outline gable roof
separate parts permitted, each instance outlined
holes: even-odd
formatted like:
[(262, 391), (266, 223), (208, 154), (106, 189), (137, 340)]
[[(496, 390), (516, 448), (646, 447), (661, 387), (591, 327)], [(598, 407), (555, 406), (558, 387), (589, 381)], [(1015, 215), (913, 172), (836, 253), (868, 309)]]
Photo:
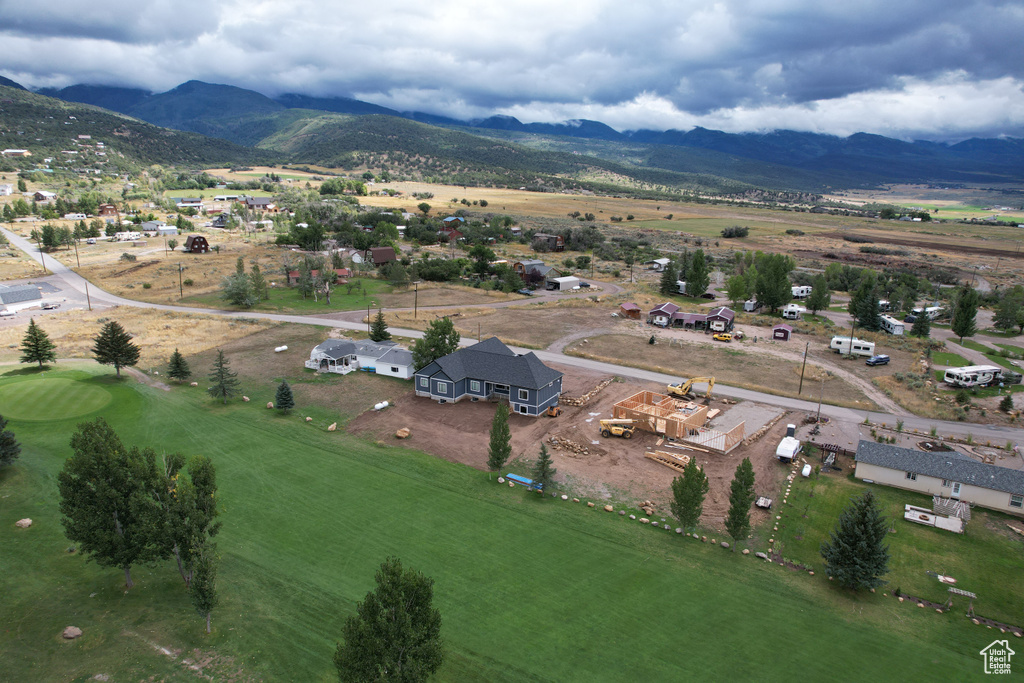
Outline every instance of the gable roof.
[(887, 445), (861, 439), (857, 447), (856, 461), (896, 470), (910, 472), (1018, 495), (1024, 495), (1024, 471), (984, 464), (957, 452), (927, 453), (910, 449)]
[(356, 354), (381, 358), (392, 350), (406, 351), (397, 347), (397, 343), (393, 341), (375, 342), (368, 340), (328, 339), (314, 348), (311, 355), (321, 353), (331, 358), (336, 359)]
[(620, 304), (620, 309), (627, 311), (640, 311), (641, 309), (638, 304), (630, 302)]
[(405, 349), (399, 348), (392, 348), (377, 359), (379, 363), (400, 366), (411, 366), (413, 363), (413, 357), (411, 352)]
[(391, 247), (376, 247), (367, 250), (372, 260), (373, 264), (377, 265), (398, 259), (393, 248)]
[(735, 317), (735, 313), (727, 307), (722, 306), (712, 309), (708, 314), (708, 318), (715, 317), (720, 317), (732, 321)]
[(673, 303), (667, 302), (658, 305), (648, 313), (652, 315), (659, 313), (669, 316), (679, 311), (679, 307)]
[(41, 299), (41, 293), (38, 287), (34, 285), (22, 285), (20, 286), (0, 286), (0, 303), (6, 304), (10, 304)]
[(439, 371), (443, 373), (454, 382), (467, 378), (488, 381), (518, 387), (533, 389), (539, 389), (562, 377), (563, 373), (554, 370), (543, 364), (533, 352), (518, 356), (495, 336), (474, 345), (458, 350), (433, 362), (419, 371), (417, 375), (432, 375)]
[(786, 324), (777, 324), (772, 327), (773, 330), (780, 329), (786, 330), (792, 333), (793, 329), (790, 325)]

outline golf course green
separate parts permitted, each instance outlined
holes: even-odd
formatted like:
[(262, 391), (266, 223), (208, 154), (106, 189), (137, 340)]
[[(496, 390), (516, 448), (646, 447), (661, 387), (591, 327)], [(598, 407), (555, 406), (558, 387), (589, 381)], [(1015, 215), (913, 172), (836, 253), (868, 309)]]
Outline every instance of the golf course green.
[[(44, 377), (0, 376), (0, 409), (24, 447), (20, 460), (0, 472), (0, 658), (0, 680), (85, 680), (102, 673), (114, 680), (197, 680), (192, 663), (213, 680), (337, 681), (331, 658), (345, 619), (373, 585), (373, 572), (389, 554), (433, 578), (446, 653), (437, 681), (479, 681), (960, 680), (982, 673), (979, 652), (999, 633), (972, 625), (960, 614), (914, 609), (878, 594), (841, 592), (823, 576), (792, 571), (593, 508), (498, 485), (485, 473), (389, 443), (371, 443), (325, 428), (339, 416), (328, 407), (299, 407), (288, 416), (261, 407), (274, 396), (264, 387), (244, 387), (253, 402), (220, 405), (199, 389), (181, 385), (168, 392), (113, 378), (106, 370), (83, 363), (84, 371), (50, 371)], [(75, 422), (51, 406), (58, 390), (111, 423), (126, 445), (210, 456), (216, 466), (223, 529), (217, 538), (219, 602), (208, 637), (171, 561), (133, 569), (136, 586), (125, 592), (122, 571), (98, 566), (69, 548), (60, 523), (56, 477), (66, 459)], [(42, 422), (40, 410), (9, 412), (31, 396), (53, 419)], [(67, 642), (59, 634), (69, 624), (83, 629), (83, 637)], [(14, 527), (23, 516), (34, 519), (28, 530)]]
[(94, 412), (102, 408), (110, 402), (112, 396), (106, 389), (86, 381), (57, 377), (41, 377), (26, 381), (16, 382), (0, 387), (0, 414), (10, 419), (38, 421), (56, 421), (77, 418)]

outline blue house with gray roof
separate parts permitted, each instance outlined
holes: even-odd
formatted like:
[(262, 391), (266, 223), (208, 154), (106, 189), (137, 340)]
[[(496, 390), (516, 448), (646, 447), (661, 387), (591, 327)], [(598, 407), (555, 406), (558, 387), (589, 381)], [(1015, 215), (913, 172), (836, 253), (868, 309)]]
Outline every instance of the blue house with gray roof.
[(561, 391), (563, 374), (546, 366), (534, 353), (516, 354), (494, 336), (475, 345), (458, 350), (431, 363), (413, 374), (416, 396), (427, 397), (442, 403), (453, 403), (466, 398), (471, 400), (490, 399), (508, 400), (513, 412), (524, 415), (538, 416), (551, 406), (557, 405)]

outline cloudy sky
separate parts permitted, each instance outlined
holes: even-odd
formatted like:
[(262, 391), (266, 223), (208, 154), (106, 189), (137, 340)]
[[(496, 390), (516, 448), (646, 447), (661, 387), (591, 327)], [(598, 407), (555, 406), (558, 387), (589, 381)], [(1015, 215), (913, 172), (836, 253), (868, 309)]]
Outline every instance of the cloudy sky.
[(1024, 4), (1019, 0), (515, 0), (481, 3), (450, 0), (387, 0), (367, 3), (333, 0), (92, 0), (46, 0), (42, 5), (21, 0), (0, 0), (0, 73), (30, 88), (84, 83), (133, 86), (161, 92), (190, 79), (248, 87), (272, 96), (286, 92), (348, 96), (402, 110), (419, 110), (466, 119), (506, 113), (526, 122), (587, 118), (602, 121), (619, 130), (705, 127), (733, 132), (784, 128), (847, 135), (861, 130), (895, 137), (952, 140), (973, 136), (1024, 135)]

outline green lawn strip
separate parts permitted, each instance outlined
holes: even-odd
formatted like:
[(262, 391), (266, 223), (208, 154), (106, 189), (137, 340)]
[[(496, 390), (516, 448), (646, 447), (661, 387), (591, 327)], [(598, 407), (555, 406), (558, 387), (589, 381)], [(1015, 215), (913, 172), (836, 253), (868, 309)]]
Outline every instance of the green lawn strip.
[[(958, 587), (979, 594), (975, 606), (978, 614), (1016, 625), (1024, 625), (1024, 612), (1018, 598), (1024, 585), (1020, 570), (1024, 564), (1024, 543), (1004, 526), (1008, 516), (975, 508), (965, 534), (961, 535), (909, 522), (902, 519), (905, 503), (931, 509), (931, 496), (877, 485), (867, 485), (842, 475), (830, 474), (817, 478), (796, 478), (787, 504), (778, 509), (782, 517), (778, 537), (784, 557), (813, 566), (816, 571), (825, 571), (819, 545), (828, 538), (839, 515), (851, 498), (859, 495), (870, 486), (884, 516), (895, 519), (896, 534), (890, 534), (888, 541), (892, 558), (885, 591), (896, 589), (940, 604), (948, 598), (947, 587), (925, 572), (929, 570), (956, 578)], [(949, 617), (966, 611), (967, 603), (960, 597)]]
[(957, 354), (949, 352), (935, 352), (931, 354), (931, 359), (933, 364), (951, 367), (960, 367), (970, 365), (968, 360)]
[(990, 346), (978, 342), (968, 338), (964, 338), (962, 342), (959, 341), (955, 342), (962, 346), (985, 354), (989, 354), (994, 352), (994, 349)]
[[(341, 311), (365, 309), (367, 305), (380, 303), (373, 297), (393, 291), (391, 285), (384, 281), (368, 278), (358, 278), (350, 281), (356, 285), (349, 294), (347, 285), (340, 285), (332, 290), (330, 305), (320, 296), (317, 302), (311, 296), (303, 299), (297, 288), (275, 288), (270, 291), (270, 298), (251, 309), (233, 309), (290, 314), (324, 314)], [(196, 305), (214, 308), (223, 308), (232, 309), (218, 292), (185, 297), (180, 303), (184, 305)]]
[(995, 344), (995, 346), (1006, 350), (1018, 355), (1024, 355), (1024, 347), (1008, 344)]
[[(182, 650), (215, 650), (220, 663), (266, 679), (334, 680), (330, 660), (343, 620), (372, 585), (373, 571), (391, 553), (435, 579), (436, 604), (442, 612), (448, 659), (437, 680), (605, 680), (627, 676), (659, 680), (717, 680), (725, 678), (823, 678), (840, 667), (854, 679), (868, 680), (904, 674), (964, 677), (978, 668), (977, 653), (992, 637), (950, 617), (909, 616), (878, 596), (850, 598), (820, 578), (797, 574), (601, 511), (490, 483), (481, 472), (398, 447), (380, 447), (324, 428), (329, 410), (308, 425), (300, 415), (282, 416), (239, 401), (224, 407), (185, 387), (166, 392), (125, 382), (109, 382), (112, 400), (102, 411), (126, 443), (210, 456), (217, 464), (224, 528), (218, 539), (222, 604), (214, 612), (214, 635), (206, 637), (171, 562), (135, 571), (137, 586), (125, 596), (119, 571), (100, 568), (68, 553), (58, 520), (55, 477), (67, 455), (74, 420), (47, 423), (10, 421), (26, 449), (20, 461), (0, 478), (0, 575), (32, 578), (0, 594), (0, 614), (19, 613), (16, 634), (0, 640), (0, 656), (12, 680), (65, 680), (70, 672), (111, 674), (114, 679), (181, 675), (180, 664), (169, 664), (146, 643)], [(814, 648), (778, 648), (780, 629), (844, 644), (825, 658)], [(59, 632), (72, 622), (87, 633), (74, 643), (60, 643)], [(15, 529), (12, 522), (25, 515), (38, 521), (30, 530)]]

